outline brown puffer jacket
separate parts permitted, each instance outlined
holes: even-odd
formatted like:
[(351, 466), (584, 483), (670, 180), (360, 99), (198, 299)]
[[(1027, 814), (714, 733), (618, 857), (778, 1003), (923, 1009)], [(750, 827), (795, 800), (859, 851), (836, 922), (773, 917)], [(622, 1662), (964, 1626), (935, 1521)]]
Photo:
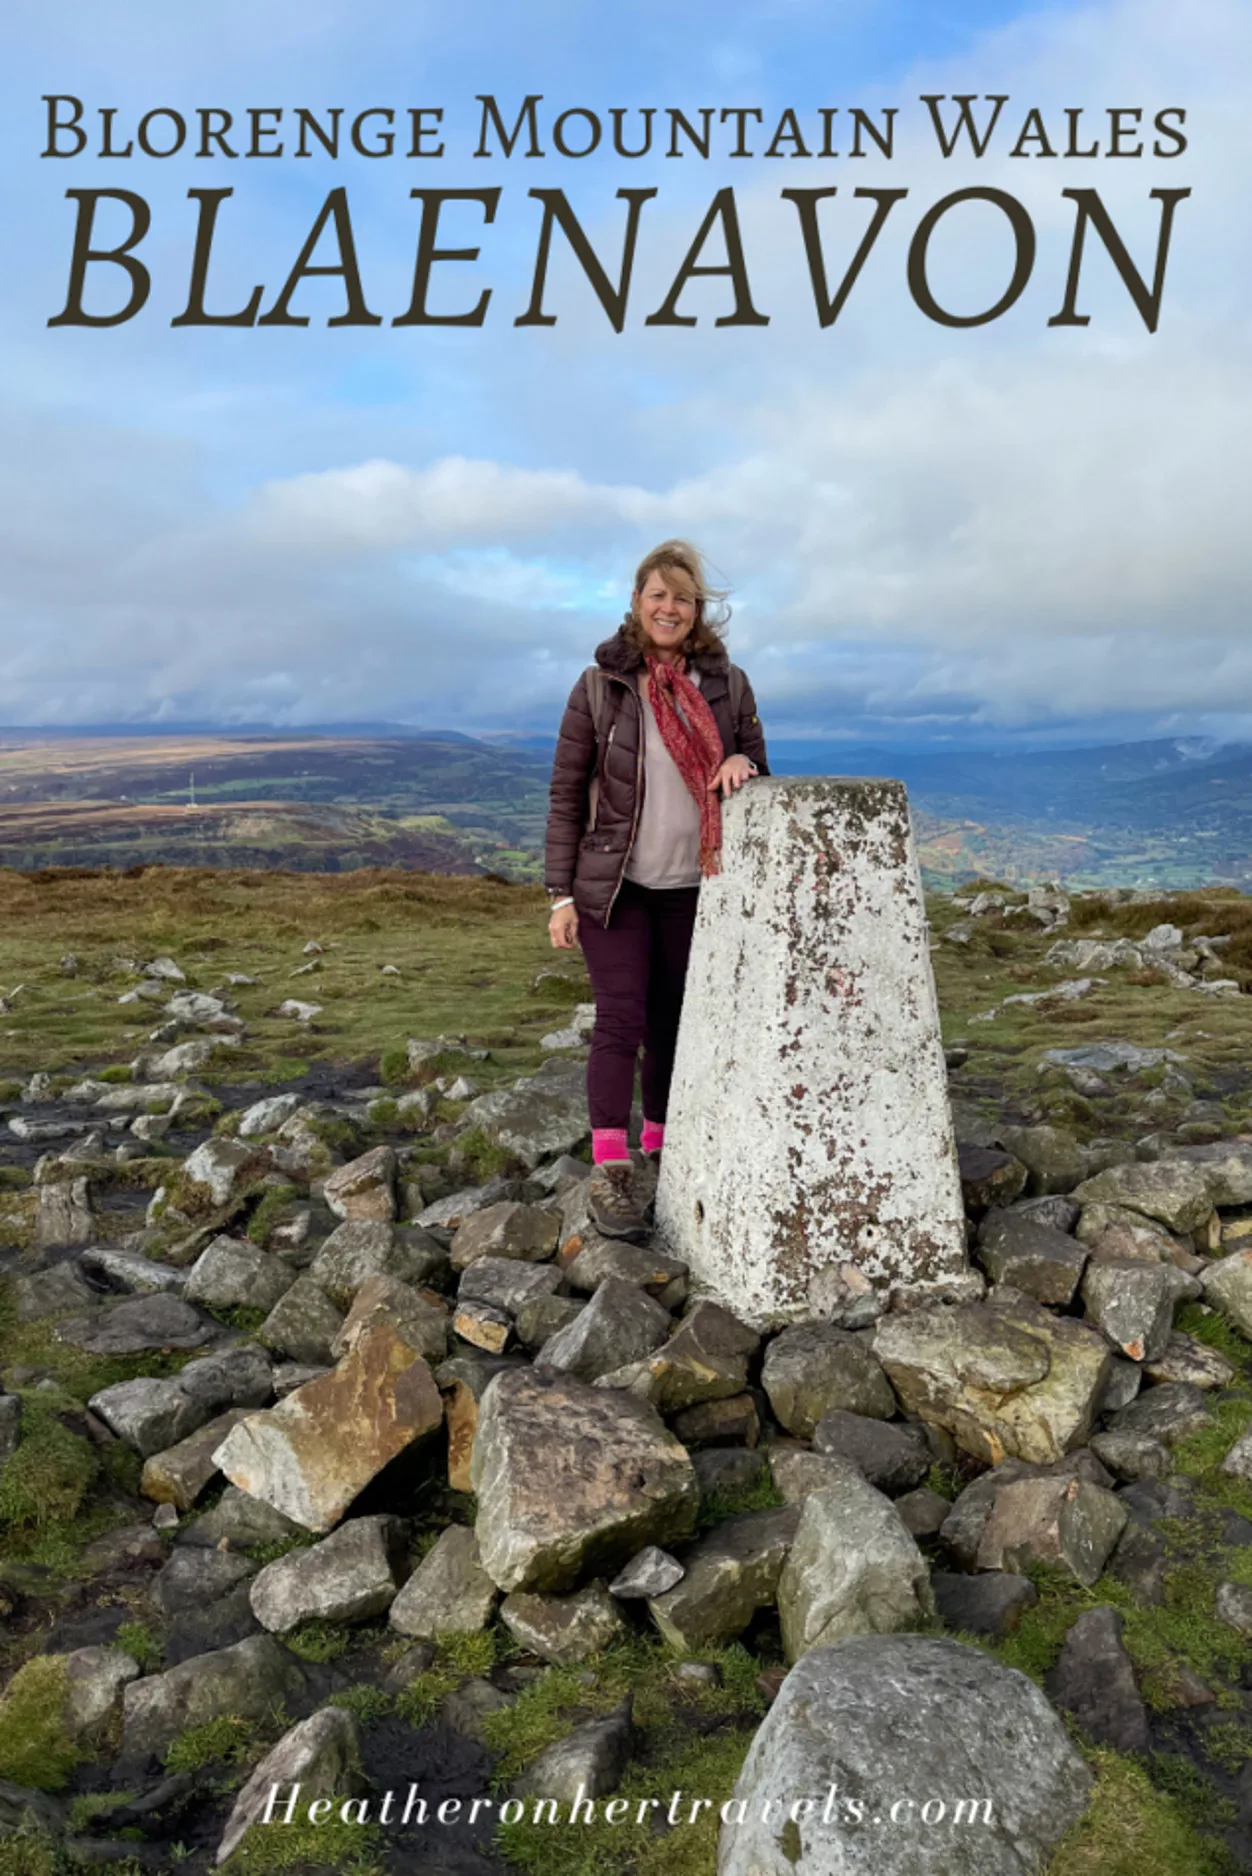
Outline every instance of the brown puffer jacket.
[[(637, 684), (644, 660), (620, 629), (596, 648), (595, 662), (606, 674), (602, 719), (603, 742), (599, 745), (584, 673), (575, 684), (563, 715), (554, 758), (546, 842), (545, 883), (551, 893), (573, 896), (578, 913), (607, 925), (634, 840), (643, 798), (642, 705)], [(750, 683), (744, 680), (737, 722), (732, 711), (729, 686), (730, 661), (723, 650), (692, 655), (691, 665), (700, 672), (700, 688), (717, 721), (726, 755), (745, 753), (763, 774), (768, 774), (765, 744)], [(590, 828), (590, 785), (594, 775), (599, 781), (595, 826)]]

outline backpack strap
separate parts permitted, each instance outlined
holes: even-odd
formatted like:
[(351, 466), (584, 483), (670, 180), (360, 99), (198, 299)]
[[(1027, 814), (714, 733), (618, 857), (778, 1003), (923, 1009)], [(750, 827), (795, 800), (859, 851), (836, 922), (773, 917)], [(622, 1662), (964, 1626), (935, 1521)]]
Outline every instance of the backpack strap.
[(587, 831), (593, 831), (597, 824), (600, 783), (599, 771), (604, 748), (603, 722), (606, 697), (606, 686), (604, 674), (599, 666), (593, 664), (585, 669), (584, 682), (596, 735), (597, 752), (596, 769), (590, 780)]

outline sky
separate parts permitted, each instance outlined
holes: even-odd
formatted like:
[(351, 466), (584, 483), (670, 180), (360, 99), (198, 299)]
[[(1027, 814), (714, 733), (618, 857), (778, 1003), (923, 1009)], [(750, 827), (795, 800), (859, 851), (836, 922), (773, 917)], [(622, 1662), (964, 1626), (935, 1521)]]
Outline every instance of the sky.
[[(1252, 162), (1252, 4), (1236, 0), (1107, 0), (1038, 7), (979, 0), (643, 0), (629, 9), (573, 0), (230, 0), (178, 8), (157, 0), (9, 0), (0, 88), (0, 725), (310, 725), (383, 720), (470, 731), (550, 732), (576, 674), (622, 618), (639, 558), (672, 534), (695, 540), (732, 599), (727, 647), (753, 680), (767, 733), (923, 747), (1028, 746), (1188, 735), (1252, 741), (1248, 172)], [(1033, 268), (1015, 303), (989, 324), (950, 326), (925, 316), (907, 286), (918, 223), (945, 196), (970, 187), (1008, 192), (1036, 237)], [(330, 190), (344, 190), (371, 326), (328, 326), (346, 307), (342, 278), (305, 278), (290, 300), (305, 326), (172, 328), (187, 303), (197, 209), (187, 190), (224, 190), (205, 295), (210, 311), (271, 310)], [(152, 279), (143, 310), (114, 327), (48, 326), (66, 305), (78, 188), (139, 194), (152, 223), (135, 252)], [(1003, 209), (972, 200), (942, 216), (925, 250), (937, 305), (969, 317), (1005, 294), (1016, 252)], [(562, 189), (610, 277), (618, 274), (627, 212), (618, 189), (655, 190), (642, 206), (624, 330), (616, 332), (560, 232), (553, 237), (545, 306), (556, 325), (517, 327), (529, 303), (542, 210), (530, 189)], [(1088, 229), (1077, 303), (1089, 324), (1049, 327), (1064, 300), (1076, 215), (1064, 188), (1096, 189), (1140, 274), (1151, 277), (1163, 209), (1150, 190), (1190, 190), (1177, 204), (1157, 330), (1149, 332), (1096, 233)], [(726, 277), (691, 278), (677, 305), (691, 326), (652, 326), (717, 192), (732, 187), (758, 325), (716, 326), (736, 305)], [(438, 245), (480, 254), (433, 268), (430, 308), (457, 313), (491, 292), (481, 327), (394, 327), (410, 302), (421, 212), (411, 189), (500, 189), (491, 224), (476, 201), (444, 209)], [(833, 324), (819, 326), (797, 211), (781, 190), (831, 188), (818, 216), (832, 282), (850, 265), (873, 211), (855, 189), (904, 189)], [(397, 113), (397, 154), (297, 155), (297, 107)], [(280, 110), (281, 157), (197, 157), (199, 109), (231, 112), (230, 144), (246, 150), (249, 109)], [(974, 95), (979, 126), (1007, 95), (985, 153), (942, 155), (924, 95)], [(543, 155), (476, 155), (485, 95), (510, 125), (533, 94)], [(147, 112), (156, 149), (187, 119), (188, 145), (170, 158), (99, 155), (103, 109), (122, 148)], [(668, 156), (667, 111), (713, 108), (711, 155)], [(82, 155), (47, 157), (47, 96), (81, 100)], [(116, 264), (94, 263), (82, 293), (89, 311), (120, 309), (128, 286)], [(850, 154), (851, 110), (882, 127), (895, 110), (893, 153)], [(1142, 157), (1109, 155), (1112, 110), (1141, 110)], [(444, 154), (407, 157), (407, 112), (428, 115)], [(654, 153), (626, 159), (611, 148), (614, 109), (632, 148), (651, 108)], [(1074, 111), (1079, 157), (1043, 154), (1037, 133), (1010, 156), (1030, 114), (1059, 153)], [(132, 226), (129, 209), (103, 202), (96, 239), (110, 247)], [(810, 153), (763, 154), (788, 109)], [(1152, 126), (1164, 110), (1183, 111), (1184, 152)], [(737, 158), (731, 109), (760, 110)], [(725, 263), (720, 229), (697, 259)], [(823, 108), (838, 155), (821, 158)], [(337, 259), (327, 234), (312, 263)]]

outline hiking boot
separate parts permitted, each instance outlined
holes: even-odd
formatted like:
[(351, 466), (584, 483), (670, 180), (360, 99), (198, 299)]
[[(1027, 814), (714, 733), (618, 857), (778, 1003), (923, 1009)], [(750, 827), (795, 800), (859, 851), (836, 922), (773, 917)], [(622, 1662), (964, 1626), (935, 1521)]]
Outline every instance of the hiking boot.
[(592, 1224), (603, 1237), (642, 1240), (648, 1233), (655, 1180), (631, 1160), (604, 1161), (594, 1168), (589, 1180), (588, 1211)]

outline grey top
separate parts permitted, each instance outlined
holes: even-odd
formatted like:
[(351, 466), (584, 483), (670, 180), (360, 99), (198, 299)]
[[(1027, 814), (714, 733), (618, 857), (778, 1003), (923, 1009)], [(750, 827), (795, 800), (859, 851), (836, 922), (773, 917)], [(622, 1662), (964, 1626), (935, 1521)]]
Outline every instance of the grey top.
[[(641, 678), (639, 689), (643, 715), (644, 794), (634, 843), (625, 867), (625, 877), (642, 886), (658, 890), (700, 884), (700, 815), (698, 806), (662, 738), (651, 703), (649, 685)], [(689, 668), (687, 675), (700, 687), (700, 672)]]

